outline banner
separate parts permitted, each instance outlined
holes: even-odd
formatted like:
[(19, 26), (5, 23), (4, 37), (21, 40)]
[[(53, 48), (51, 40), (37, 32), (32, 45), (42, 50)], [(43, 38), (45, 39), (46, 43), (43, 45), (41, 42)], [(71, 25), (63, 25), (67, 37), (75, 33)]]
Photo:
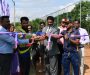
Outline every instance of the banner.
[(4, 16), (10, 16), (9, 5), (6, 1), (8, 0), (0, 0), (1, 7), (0, 10), (1, 8), (0, 12), (1, 10), (1, 15)]

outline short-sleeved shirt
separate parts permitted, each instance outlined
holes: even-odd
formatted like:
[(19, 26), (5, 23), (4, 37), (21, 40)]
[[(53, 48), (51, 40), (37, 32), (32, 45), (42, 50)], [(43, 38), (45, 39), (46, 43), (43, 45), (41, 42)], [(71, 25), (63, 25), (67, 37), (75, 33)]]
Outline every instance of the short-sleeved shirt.
[[(72, 43), (70, 40), (66, 40), (64, 37), (64, 45), (63, 46), (64, 52), (71, 52), (75, 51), (76, 53), (77, 49), (77, 45)], [(73, 29), (71, 33), (70, 33), (66, 30), (60, 33), (63, 35), (67, 34), (69, 38), (73, 40), (80, 39), (80, 36), (74, 36), (73, 38), (73, 35), (80, 35), (79, 31), (74, 29)]]
[[(89, 43), (89, 36), (82, 36), (80, 39), (80, 43), (83, 44)], [(86, 29), (82, 28), (78, 28), (80, 35), (88, 35), (88, 33)]]
[(44, 35), (46, 33), (44, 33), (40, 30), (41, 31), (37, 31), (36, 34), (38, 36)]
[[(50, 49), (48, 52), (48, 53), (50, 56), (55, 55), (59, 53), (59, 50), (57, 44), (57, 39), (53, 38), (51, 38)], [(54, 34), (58, 34), (59, 32), (57, 28), (53, 25), (54, 26), (47, 26), (43, 28), (42, 32), (49, 34), (48, 33)], [(47, 46), (48, 42), (48, 39), (44, 40), (44, 46)]]

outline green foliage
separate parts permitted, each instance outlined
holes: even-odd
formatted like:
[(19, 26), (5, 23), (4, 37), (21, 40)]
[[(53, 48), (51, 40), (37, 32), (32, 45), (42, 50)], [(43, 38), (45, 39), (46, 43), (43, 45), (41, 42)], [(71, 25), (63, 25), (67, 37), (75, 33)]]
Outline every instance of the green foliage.
[(39, 24), (42, 20), (38, 18), (36, 19), (31, 21), (30, 23), (33, 27), (33, 32), (37, 32), (35, 31), (39, 30)]
[[(30, 25), (34, 26), (33, 27), (33, 32), (37, 32), (35, 31), (39, 30), (39, 24), (42, 20), (38, 18), (37, 19), (30, 21)], [(16, 22), (15, 25), (15, 27), (17, 31), (21, 29), (21, 26), (19, 22)]]
[[(90, 14), (89, 10), (90, 12), (90, 2), (88, 1), (82, 1), (81, 4), (81, 27), (82, 27), (88, 30), (88, 26), (90, 29), (90, 23), (87, 22), (89, 21), (86, 21), (87, 14)], [(75, 8), (71, 11), (72, 20), (74, 21), (76, 19), (80, 19), (80, 4), (81, 3), (77, 4)]]
[(18, 31), (22, 29), (20, 24), (21, 23), (17, 22), (16, 21), (15, 26), (16, 31)]
[[(80, 3), (78, 3), (78, 5), (77, 3), (75, 7), (71, 12), (65, 13), (64, 13), (55, 17), (55, 25), (58, 26), (61, 21), (62, 18), (68, 18), (72, 21), (76, 20), (75, 19), (79, 20), (80, 18)], [(89, 32), (90, 28), (90, 21), (87, 20), (86, 22), (87, 13), (88, 14), (90, 14), (90, 1), (82, 1), (81, 4), (81, 21), (82, 19), (81, 23), (81, 27), (82, 27), (88, 30)], [(33, 27), (33, 32), (37, 32), (35, 31), (39, 30), (39, 24), (42, 20), (38, 18), (37, 19), (30, 21), (30, 23)], [(20, 24), (18, 21), (16, 24), (17, 29), (20, 28)]]
[[(90, 31), (90, 21), (86, 21), (87, 14), (90, 14), (90, 1), (82, 1), (81, 4), (81, 27), (87, 29), (90, 33), (89, 29)], [(61, 15), (56, 16), (59, 17), (59, 22), (56, 24), (60, 23), (61, 19), (64, 18), (68, 18), (72, 21), (77, 20), (75, 19), (80, 20), (80, 3), (79, 3), (77, 4), (76, 4), (75, 8), (70, 12), (61, 14)], [(68, 17), (67, 15), (68, 13)]]

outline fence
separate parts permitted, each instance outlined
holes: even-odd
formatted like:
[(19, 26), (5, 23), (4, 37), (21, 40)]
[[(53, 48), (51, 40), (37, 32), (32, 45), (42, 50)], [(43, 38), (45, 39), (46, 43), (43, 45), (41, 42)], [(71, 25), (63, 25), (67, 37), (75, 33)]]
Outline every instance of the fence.
[[(80, 1), (83, 1), (83, 0), (80, 0), (80, 1), (76, 2), (65, 7), (65, 8), (63, 8), (55, 12), (45, 15), (45, 16), (41, 17), (41, 19), (46, 20), (47, 16), (54, 16), (55, 17), (55, 24), (58, 26), (59, 26), (60, 23), (60, 20), (61, 20), (60, 15), (64, 14), (62, 17), (62, 18), (68, 18), (71, 19), (71, 14), (70, 13), (72, 11), (72, 9), (74, 9), (75, 5), (76, 5), (80, 3)], [(90, 8), (88, 9), (88, 11), (87, 11), (87, 17), (86, 17), (86, 21), (90, 20)], [(79, 14), (80, 23), (82, 19), (81, 19), (82, 14), (81, 14), (82, 13), (81, 5), (80, 5), (79, 10), (80, 10), (80, 13)], [(89, 29), (90, 27), (87, 27), (87, 29), (89, 33)], [(90, 1), (90, 0), (84, 0), (84, 1)], [(90, 23), (87, 23), (90, 24)], [(81, 24), (82, 25), (82, 24)], [(89, 25), (88, 26), (89, 26)]]

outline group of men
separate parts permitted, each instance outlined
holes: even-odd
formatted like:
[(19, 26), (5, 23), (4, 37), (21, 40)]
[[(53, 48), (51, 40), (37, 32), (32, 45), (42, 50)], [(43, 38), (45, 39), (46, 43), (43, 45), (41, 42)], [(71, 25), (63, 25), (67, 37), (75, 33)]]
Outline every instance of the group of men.
[[(44, 65), (45, 63), (45, 69), (44, 71), (45, 75), (60, 75), (63, 67), (64, 75), (70, 75), (70, 63), (72, 64), (73, 70), (73, 74), (75, 75), (79, 75), (79, 74), (83, 75), (84, 63), (84, 44), (89, 43), (89, 36), (86, 30), (82, 28), (80, 28), (80, 22), (77, 20), (76, 20), (73, 22), (72, 22), (65, 18), (63, 19), (62, 20), (59, 27), (55, 27), (54, 22), (54, 17), (52, 16), (48, 16), (47, 19), (47, 25), (45, 26), (44, 27), (45, 23), (43, 22), (39, 24), (41, 24), (41, 28), (40, 31), (36, 32), (36, 34), (35, 35), (31, 35), (34, 32), (30, 31), (33, 29), (32, 26), (29, 25), (29, 21), (28, 17), (21, 17), (20, 21), (21, 23), (21, 27), (18, 31), (18, 32), (23, 33), (25, 33), (25, 35), (22, 34), (18, 35), (18, 46), (16, 50), (17, 50), (19, 59), (20, 73), (20, 75), (29, 75), (30, 69), (30, 65), (31, 59), (30, 52), (31, 46), (35, 47), (35, 42), (38, 41), (39, 41), (41, 46), (39, 47), (43, 47), (41, 51), (41, 52), (45, 52), (44, 55), (45, 60)], [(0, 75), (10, 75), (11, 61), (12, 61), (15, 44), (15, 38), (8, 33), (2, 33), (5, 32), (9, 32), (10, 26), (9, 16), (1, 16), (0, 19)], [(29, 34), (26, 33), (30, 33), (30, 35)], [(61, 65), (62, 63), (62, 67)], [(80, 72), (79, 70), (80, 68)]]

